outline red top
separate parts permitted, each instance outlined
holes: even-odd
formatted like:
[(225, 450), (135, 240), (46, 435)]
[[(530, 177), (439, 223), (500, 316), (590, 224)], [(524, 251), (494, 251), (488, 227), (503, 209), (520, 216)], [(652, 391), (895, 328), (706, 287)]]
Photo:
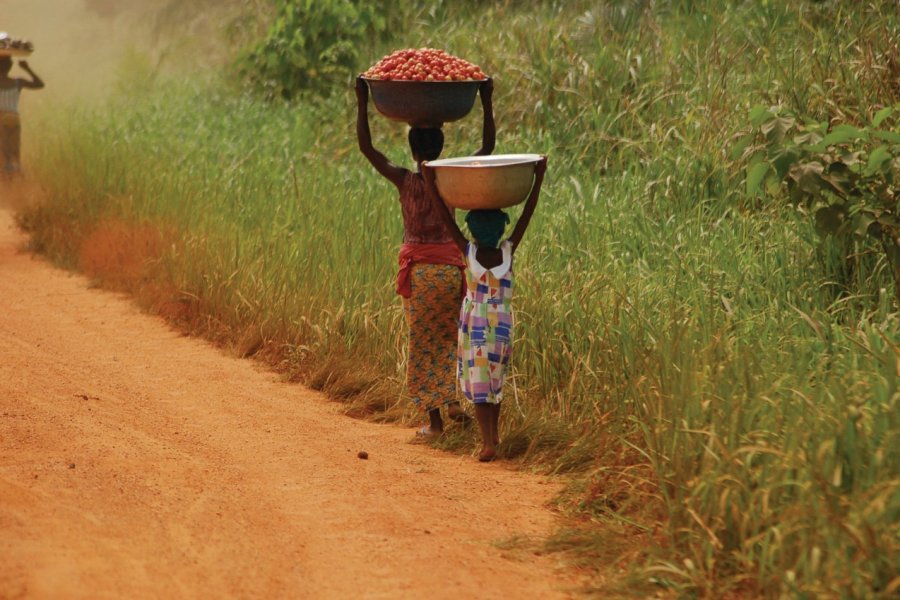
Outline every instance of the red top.
[(399, 270), (397, 280), (397, 293), (404, 297), (410, 297), (410, 272), (413, 265), (417, 263), (454, 265), (463, 270), (465, 265), (462, 255), (448, 230), (441, 216), (434, 208), (425, 191), (425, 183), (420, 173), (408, 172), (404, 178), (400, 190), (400, 200), (404, 225), (404, 242), (399, 255)]
[(404, 243), (411, 244), (421, 243), (438, 244), (454, 241), (452, 237), (448, 231), (441, 216), (433, 207), (431, 201), (426, 194), (424, 181), (420, 173), (408, 172), (401, 185), (399, 198), (401, 206), (404, 225)]

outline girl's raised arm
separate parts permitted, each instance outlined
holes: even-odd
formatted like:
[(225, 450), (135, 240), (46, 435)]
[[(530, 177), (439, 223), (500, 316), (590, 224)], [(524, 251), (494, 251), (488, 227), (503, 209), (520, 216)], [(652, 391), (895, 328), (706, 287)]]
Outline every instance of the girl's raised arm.
[(20, 79), (23, 88), (36, 89), (41, 89), (44, 87), (44, 83), (39, 76), (36, 75), (25, 60), (19, 61), (19, 66), (31, 76), (32, 80), (30, 81)]
[(542, 156), (540, 160), (535, 164), (535, 180), (532, 189), (523, 209), (523, 211), (509, 239), (512, 245), (514, 251), (519, 244), (527, 228), (536, 206), (540, 192), (547, 164), (547, 156)]
[(481, 99), (484, 119), (483, 122), (483, 132), (482, 147), (473, 154), (477, 156), (492, 154), (494, 149), (496, 140), (496, 130), (492, 105), (493, 80), (489, 78), (480, 84), (479, 92)]
[(433, 204), (437, 213), (441, 216), (456, 245), (457, 245), (461, 252), (465, 253), (468, 240), (460, 230), (451, 211), (440, 196), (435, 184), (435, 180), (434, 169), (428, 165), (427, 161), (422, 163), (422, 171), (426, 193)]
[(358, 104), (357, 125), (357, 136), (360, 150), (380, 174), (389, 180), (399, 189), (406, 173), (405, 169), (390, 162), (384, 154), (373, 147), (368, 119), (367, 107), (368, 103), (368, 85), (362, 77), (357, 77), (356, 84), (356, 92)]

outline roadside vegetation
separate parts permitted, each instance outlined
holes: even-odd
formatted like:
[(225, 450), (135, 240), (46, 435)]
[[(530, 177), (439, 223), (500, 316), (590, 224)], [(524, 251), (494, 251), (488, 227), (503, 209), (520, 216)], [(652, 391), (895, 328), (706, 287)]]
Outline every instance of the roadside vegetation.
[[(668, 592), (689, 597), (889, 598), (900, 592), (900, 324), (894, 278), (900, 264), (896, 185), (900, 172), (900, 13), (896, 2), (652, 0), (539, 2), (436, 2), (419, 9), (384, 2), (296, 1), (292, 5), (250, 1), (226, 30), (244, 40), (223, 72), (188, 78), (170, 77), (136, 53), (123, 66), (122, 86), (104, 107), (72, 106), (43, 114), (28, 166), (46, 191), (46, 201), (20, 214), (36, 248), (67, 267), (85, 270), (102, 284), (133, 293), (150, 309), (347, 402), (348, 412), (376, 419), (414, 418), (402, 396), (405, 321), (392, 287), (402, 226), (393, 188), (374, 173), (355, 147), (353, 76), (395, 48), (434, 46), (476, 63), (494, 78), (499, 152), (541, 152), (551, 156), (544, 194), (517, 263), (517, 344), (503, 422), (501, 454), (543, 471), (574, 474), (560, 506), (580, 524), (550, 544), (603, 564), (624, 563), (630, 574), (622, 593)], [(411, 164), (404, 129), (370, 111), (375, 143), (395, 161)], [(479, 144), (477, 110), (462, 123), (447, 126), (446, 156), (470, 154)], [(461, 452), (476, 447), (476, 432), (452, 429), (439, 444)], [(259, 18), (272, 25), (250, 36)]]

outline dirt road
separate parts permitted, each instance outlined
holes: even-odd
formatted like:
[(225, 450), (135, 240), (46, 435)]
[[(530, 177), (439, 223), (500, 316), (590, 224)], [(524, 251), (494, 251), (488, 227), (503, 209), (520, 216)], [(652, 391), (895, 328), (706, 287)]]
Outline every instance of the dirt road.
[[(90, 288), (88, 280), (54, 269), (20, 249), (24, 242), (7, 211), (0, 211), (0, 564), (0, 598), (568, 598), (574, 575), (558, 568), (558, 556), (542, 556), (496, 543), (518, 536), (545, 536), (552, 531), (555, 516), (545, 506), (559, 488), (545, 479), (410, 444), (412, 429), (366, 423), (340, 415), (337, 406), (301, 386), (282, 383), (251, 361), (229, 358), (204, 342), (180, 336), (160, 320), (140, 313), (125, 297)], [(357, 458), (360, 449), (369, 452), (368, 461)]]

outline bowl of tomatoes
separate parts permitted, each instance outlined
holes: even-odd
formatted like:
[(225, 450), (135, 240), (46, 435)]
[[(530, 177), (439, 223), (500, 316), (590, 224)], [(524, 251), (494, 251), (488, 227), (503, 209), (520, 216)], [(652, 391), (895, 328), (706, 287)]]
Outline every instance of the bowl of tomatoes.
[(441, 197), (448, 206), (462, 210), (493, 209), (506, 208), (520, 203), (526, 199), (534, 183), (535, 164), (541, 160), (541, 154), (500, 154), (498, 155), (458, 157), (424, 162), (425, 166), (434, 170), (435, 184)]
[(434, 48), (399, 50), (386, 56), (361, 75), (367, 83), (373, 103), (378, 112), (389, 119), (404, 122), (414, 127), (441, 127), (442, 123), (460, 120), (471, 112), (480, 86), (487, 77), (478, 66)]

